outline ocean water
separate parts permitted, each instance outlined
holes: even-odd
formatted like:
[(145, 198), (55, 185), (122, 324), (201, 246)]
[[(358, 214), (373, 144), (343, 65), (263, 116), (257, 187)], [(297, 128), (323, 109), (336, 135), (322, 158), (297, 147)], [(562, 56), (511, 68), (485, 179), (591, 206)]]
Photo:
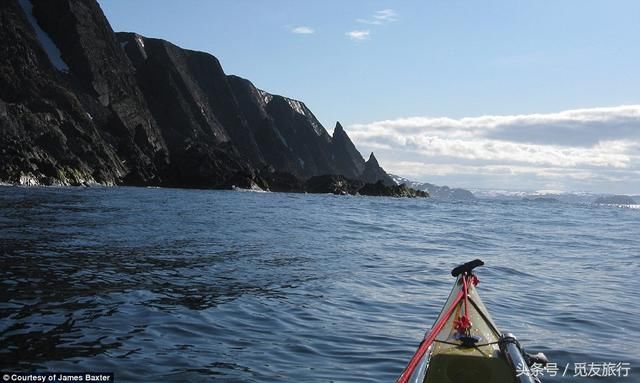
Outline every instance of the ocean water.
[[(298, 194), (138, 188), (0, 188), (0, 369), (32, 371), (112, 371), (118, 381), (324, 382), (393, 382), (438, 314), (452, 286), (451, 267), (481, 257), (487, 265), (479, 269), (479, 292), (500, 330), (514, 333), (529, 351), (543, 351), (561, 370), (546, 382), (638, 382), (640, 361), (640, 210), (572, 204), (489, 200), (466, 202)], [(627, 378), (574, 377), (575, 363), (629, 363)]]

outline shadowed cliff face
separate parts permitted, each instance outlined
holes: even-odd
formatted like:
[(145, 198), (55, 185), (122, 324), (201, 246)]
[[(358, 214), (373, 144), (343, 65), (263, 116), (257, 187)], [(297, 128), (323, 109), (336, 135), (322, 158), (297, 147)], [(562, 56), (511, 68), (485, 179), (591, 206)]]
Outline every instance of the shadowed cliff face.
[(265, 109), (286, 141), (291, 153), (291, 160), (297, 162), (295, 174), (303, 178), (323, 174), (335, 174), (335, 169), (331, 168), (330, 137), (326, 131), (319, 123), (305, 105), (300, 102), (280, 96), (274, 96), (262, 91), (263, 96), (268, 100)]
[(230, 178), (239, 172), (253, 179), (255, 175), (251, 165), (263, 163), (252, 136), (245, 134), (247, 130), (246, 122), (241, 118), (239, 110), (221, 67), (216, 58), (204, 53), (184, 50), (163, 40), (145, 38), (132, 33), (118, 33), (119, 43), (135, 68), (135, 77), (169, 150), (169, 165), (164, 175), (164, 183), (176, 186), (223, 187), (231, 182)]
[[(110, 28), (100, 9), (92, 2), (65, 0), (6, 1), (0, 4), (1, 26), (0, 89), (1, 155), (0, 178), (14, 182), (37, 183), (51, 183), (74, 184), (95, 182), (113, 184), (126, 180), (132, 183), (153, 184), (159, 182), (157, 175), (166, 163), (166, 147), (136, 85), (131, 66), (117, 44)], [(35, 33), (39, 27), (56, 46), (68, 68), (67, 72), (56, 68), (45, 50), (47, 43)]]
[(247, 124), (248, 129), (258, 145), (261, 156), (264, 161), (280, 171), (298, 175), (302, 173), (300, 165), (295, 159), (294, 155), (285, 138), (276, 125), (273, 119), (266, 111), (266, 104), (263, 97), (263, 92), (259, 90), (248, 80), (236, 76), (230, 75), (227, 78), (235, 97), (237, 103)]
[(374, 160), (366, 163), (338, 122), (331, 137), (304, 103), (257, 89), (250, 81), (225, 74), (218, 60), (210, 54), (183, 49), (163, 40), (146, 38), (133, 33), (114, 33), (96, 2), (91, 0), (3, 0), (0, 5), (0, 181), (25, 184), (82, 184), (87, 183), (184, 186), (189, 187), (269, 186), (268, 179), (283, 185), (298, 185), (285, 177), (268, 175), (289, 173), (303, 180), (315, 176), (332, 174), (374, 183), (389, 178)]
[(299, 101), (280, 96), (275, 96), (257, 88), (249, 81), (236, 76), (228, 76), (231, 85), (242, 112), (252, 131), (267, 163), (282, 171), (289, 172), (303, 178), (326, 174), (342, 175), (358, 180), (364, 168), (364, 160), (338, 122), (332, 138), (305, 104)]
[(117, 37), (134, 66), (140, 86), (169, 146), (188, 137), (192, 139), (224, 142), (229, 141), (252, 166), (259, 169), (269, 166), (281, 172), (288, 172), (304, 179), (318, 175), (335, 174), (358, 179), (364, 170), (364, 160), (338, 122), (332, 138), (304, 103), (257, 89), (250, 81), (236, 76), (226, 76), (217, 59), (209, 54), (182, 49), (162, 40), (148, 38), (132, 33), (118, 33)]

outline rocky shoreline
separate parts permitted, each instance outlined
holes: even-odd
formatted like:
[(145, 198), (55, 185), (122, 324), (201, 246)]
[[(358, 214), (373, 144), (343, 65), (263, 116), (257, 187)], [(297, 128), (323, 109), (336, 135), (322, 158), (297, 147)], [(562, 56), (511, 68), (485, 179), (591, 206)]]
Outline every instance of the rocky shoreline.
[[(244, 175), (238, 175), (230, 179), (228, 184), (205, 188), (207, 189), (253, 191), (320, 194), (349, 195), (416, 198), (426, 198), (430, 195), (426, 192), (410, 188), (405, 185), (395, 185), (387, 186), (381, 180), (374, 184), (366, 183), (362, 181), (349, 179), (343, 176), (328, 175), (316, 176), (304, 181), (288, 173), (273, 173), (266, 176), (253, 179)], [(185, 188), (185, 185), (153, 185), (101, 184), (92, 179), (64, 183), (54, 178), (46, 178), (44, 184), (36, 178), (31, 176), (23, 176), (16, 182), (9, 182), (0, 180), (0, 186), (12, 187), (114, 187), (123, 186), (146, 187), (168, 187)]]

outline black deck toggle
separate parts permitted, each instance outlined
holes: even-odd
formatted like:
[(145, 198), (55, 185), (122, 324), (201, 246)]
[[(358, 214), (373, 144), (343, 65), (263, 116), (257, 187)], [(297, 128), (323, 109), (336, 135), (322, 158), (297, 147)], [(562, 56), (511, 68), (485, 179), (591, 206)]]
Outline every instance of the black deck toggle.
[(451, 272), (452, 276), (456, 277), (461, 274), (465, 273), (470, 274), (473, 269), (480, 266), (484, 265), (483, 261), (479, 259), (474, 260), (458, 266), (454, 268)]
[(461, 347), (469, 348), (476, 347), (476, 345), (479, 341), (481, 337), (475, 336), (461, 336), (457, 338), (461, 343)]

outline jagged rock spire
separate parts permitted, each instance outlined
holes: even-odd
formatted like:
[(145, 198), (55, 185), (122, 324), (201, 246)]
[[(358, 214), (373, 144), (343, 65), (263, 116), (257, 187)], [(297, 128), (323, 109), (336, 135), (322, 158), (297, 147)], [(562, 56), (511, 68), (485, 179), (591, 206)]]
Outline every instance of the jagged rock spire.
[(364, 181), (368, 183), (375, 183), (381, 181), (386, 185), (394, 185), (395, 183), (391, 178), (379, 164), (373, 152), (370, 155), (368, 160), (365, 164), (365, 168), (361, 178)]
[(358, 179), (363, 171), (364, 171), (365, 163), (364, 159), (351, 140), (340, 123), (341, 122), (336, 122), (332, 138), (333, 163), (337, 173), (352, 179)]

